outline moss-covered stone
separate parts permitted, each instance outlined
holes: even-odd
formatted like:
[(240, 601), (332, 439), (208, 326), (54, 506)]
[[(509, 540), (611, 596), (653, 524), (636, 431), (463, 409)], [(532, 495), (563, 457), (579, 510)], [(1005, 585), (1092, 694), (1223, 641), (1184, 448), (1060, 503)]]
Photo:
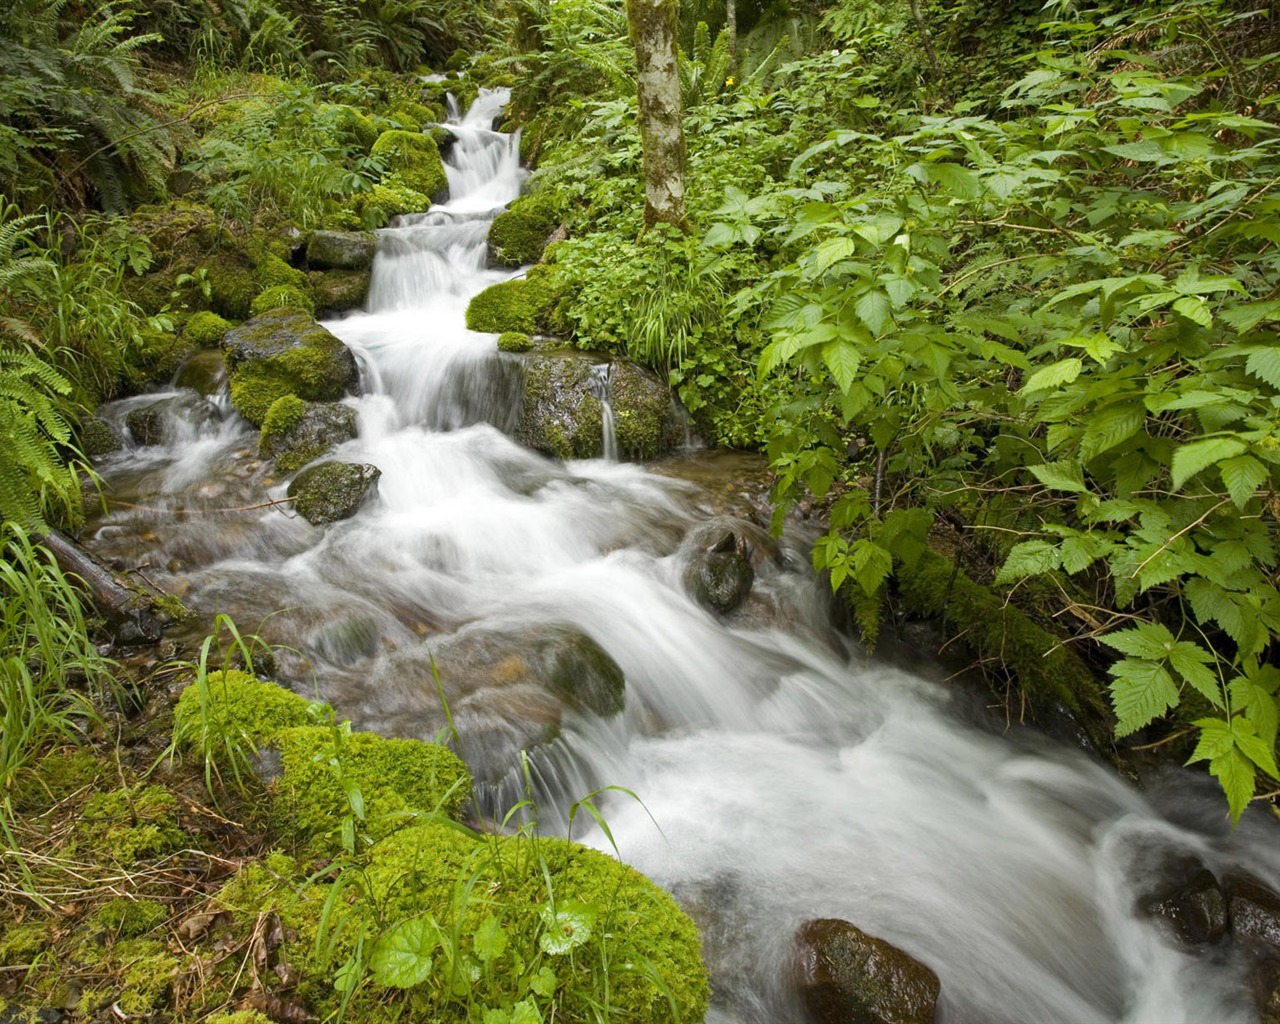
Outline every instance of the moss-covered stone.
[(548, 200), (537, 192), (515, 200), (506, 211), (495, 218), (489, 230), (488, 245), (491, 261), (499, 266), (514, 267), (537, 263), (542, 257), (548, 238), (557, 225), (557, 218)]
[(448, 181), (435, 139), (418, 131), (391, 130), (382, 133), (371, 148), (371, 155), (382, 159), (390, 173), (396, 175), (399, 182), (411, 189), (434, 200), (447, 194)]
[(308, 237), (306, 245), (306, 257), (308, 267), (319, 270), (368, 270), (371, 266), (377, 251), (377, 245), (374, 233), (367, 231), (347, 232), (316, 230)]
[(611, 365), (610, 388), (619, 453), (624, 457), (635, 460), (649, 460), (667, 453), (680, 442), (682, 432), (669, 388), (653, 374), (626, 360), (618, 360)]
[(81, 427), (79, 437), (79, 446), (84, 455), (96, 460), (121, 449), (123, 441), (112, 426), (102, 419), (95, 417), (86, 421)]
[(227, 319), (238, 321), (248, 318), (251, 302), (262, 288), (255, 277), (253, 263), (243, 251), (234, 251), (220, 254), (208, 260), (201, 268), (205, 273), (205, 281), (209, 290), (209, 302), (212, 310)]
[(354, 438), (357, 433), (357, 415), (352, 406), (335, 403), (306, 403), (290, 394), (274, 402), (264, 420), (259, 440), (259, 452), (263, 457), (276, 459), (276, 469), (283, 473), (291, 473), (324, 454), (338, 444)]
[(395, 216), (426, 211), (431, 204), (431, 197), (410, 187), (394, 173), (387, 176), (370, 190), (355, 193), (348, 200), (344, 209), (349, 218), (342, 221), (344, 225), (371, 229), (383, 227)]
[[(696, 928), (668, 895), (633, 869), (599, 852), (559, 838), (522, 836), (473, 837), (433, 822), (403, 830), (377, 844), (371, 852), (368, 878), (374, 900), (387, 921), (399, 921), (429, 913), (439, 921), (458, 922), (468, 941), (486, 917), (497, 917), (505, 934), (512, 967), (537, 961), (543, 933), (562, 927), (548, 908), (548, 885), (557, 907), (587, 905), (595, 923), (573, 954), (577, 972), (571, 983), (556, 967), (560, 982), (551, 998), (556, 1021), (585, 1022), (594, 1019), (590, 1001), (608, 988), (616, 1019), (650, 1022), (702, 1021), (706, 1013), (709, 989)], [(470, 900), (458, 899), (463, 881), (469, 883)]]
[(218, 756), (228, 739), (257, 748), (270, 744), (281, 730), (312, 724), (312, 702), (273, 682), (262, 681), (240, 670), (228, 669), (208, 675), (204, 687), (193, 681), (180, 694), (174, 709), (174, 737), (179, 745), (193, 749), (203, 756)]
[(272, 310), (288, 308), (303, 310), (309, 314), (314, 315), (314, 304), (309, 294), (291, 285), (276, 285), (266, 289), (254, 298), (250, 306), (250, 314), (255, 317)]
[(210, 311), (199, 311), (191, 316), (185, 323), (182, 333), (183, 337), (193, 345), (200, 348), (206, 348), (218, 345), (227, 331), (231, 329), (232, 324), (224, 318)]
[(258, 245), (249, 247), (257, 250), (254, 266), (256, 281), (259, 287), (264, 290), (282, 286), (288, 286), (304, 292), (307, 287), (307, 279), (304, 272), (290, 265), (278, 254), (270, 250), (270, 241), (259, 240)]
[(339, 462), (326, 462), (303, 469), (290, 483), (286, 493), (294, 500), (294, 510), (314, 526), (328, 524), (354, 515), (376, 484), (381, 472), (373, 465)]
[(312, 293), (315, 297), (316, 315), (323, 317), (365, 307), (372, 274), (367, 270), (361, 271), (331, 270), (308, 272), (308, 279)]
[(473, 297), (466, 310), (466, 325), (470, 330), (489, 333), (519, 332), (529, 334), (554, 334), (554, 310), (564, 291), (564, 286), (554, 266), (540, 265), (529, 269), (525, 276), (493, 285)]
[(162, 386), (170, 381), (183, 361), (197, 347), (185, 335), (179, 336), (170, 331), (145, 329), (141, 333), (139, 343), (124, 352), (127, 362), (124, 371), (132, 391), (142, 391), (154, 386)]
[(434, 109), (423, 104), (406, 99), (400, 101), (387, 112), (387, 118), (397, 123), (404, 129), (411, 132), (420, 132), (430, 123), (439, 119), (436, 115)]
[(521, 444), (561, 459), (601, 457), (603, 451), (603, 406), (591, 392), (591, 383), (596, 362), (585, 355), (540, 354), (525, 360), (521, 410), (513, 435)]
[(286, 308), (263, 314), (227, 333), (223, 340), (230, 378), (231, 399), (234, 406), (250, 422), (260, 426), (271, 405), (280, 397), (291, 394), (309, 401), (333, 401), (358, 390), (359, 376), (354, 357), (342, 342), (302, 310)]
[(379, 132), (377, 127), (372, 119), (357, 109), (347, 105), (326, 105), (323, 109), (331, 113), (339, 136), (342, 140), (353, 144), (363, 151), (367, 153), (377, 139)]
[(1073, 651), (1035, 623), (1004, 596), (975, 582), (949, 558), (927, 550), (914, 569), (906, 568), (897, 574), (897, 589), (906, 611), (941, 621), (947, 643), (960, 645), (980, 661), (1004, 666), (1013, 675), (1033, 703), (1059, 703), (1071, 711), (1100, 751), (1111, 747), (1110, 713), (1101, 685), (1083, 661)]
[(282, 775), (273, 789), (293, 832), (301, 838), (331, 832), (350, 811), (348, 788), (353, 785), (359, 790), (370, 834), (383, 835), (404, 825), (403, 812), (418, 811), (456, 817), (471, 792), (470, 776), (464, 764), (447, 748), (410, 739), (396, 739), (360, 732), (345, 735), (339, 730), (318, 725), (284, 730), (276, 736), (282, 760)]
[(496, 341), (499, 351), (518, 353), (527, 351), (534, 347), (533, 339), (526, 333), (511, 331), (501, 333)]

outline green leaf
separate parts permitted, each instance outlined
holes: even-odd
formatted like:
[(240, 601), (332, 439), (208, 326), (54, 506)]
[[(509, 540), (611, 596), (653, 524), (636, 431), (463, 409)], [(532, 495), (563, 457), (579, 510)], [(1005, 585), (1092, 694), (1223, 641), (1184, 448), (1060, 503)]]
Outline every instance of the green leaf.
[(434, 920), (428, 915), (403, 922), (380, 937), (374, 947), (368, 963), (376, 981), (385, 986), (406, 989), (423, 983), (430, 975), (433, 963), (432, 954), (439, 945), (439, 930)]
[(1005, 562), (997, 574), (996, 583), (1001, 584), (1013, 582), (1026, 577), (1047, 572), (1059, 567), (1060, 563), (1060, 555), (1057, 547), (1054, 543), (1042, 540), (1030, 540), (1015, 545), (1010, 551)]
[(979, 193), (979, 178), (975, 172), (958, 164), (946, 162), (924, 164), (915, 166), (922, 168), (925, 179), (941, 185), (943, 189), (952, 195), (962, 199), (975, 199)]
[(1262, 321), (1280, 319), (1280, 300), (1269, 300), (1235, 305), (1220, 314), (1219, 318), (1241, 333), (1246, 333)]
[(1206, 328), (1211, 326), (1213, 318), (1207, 304), (1202, 298), (1194, 296), (1185, 296), (1173, 302), (1173, 310), (1190, 320)]
[(872, 596), (878, 592), (884, 580), (892, 570), (892, 556), (887, 550), (868, 538), (860, 538), (850, 547), (850, 556), (853, 568), (853, 574), (865, 594)]
[(843, 393), (847, 394), (854, 382), (861, 364), (861, 360), (857, 347), (844, 340), (838, 339), (825, 345), (822, 351), (823, 360)]
[(900, 230), (903, 224), (902, 218), (893, 214), (880, 214), (873, 218), (852, 224), (851, 229), (874, 245), (880, 246), (894, 238)]
[(1280, 390), (1280, 346), (1252, 348), (1246, 362), (1246, 371), (1261, 379), (1276, 388)]
[(1049, 389), (1074, 381), (1080, 374), (1083, 368), (1083, 363), (1079, 358), (1071, 357), (1049, 365), (1038, 370), (1028, 378), (1021, 389), (1021, 393), (1026, 394)]
[(859, 297), (855, 303), (855, 311), (864, 324), (877, 336), (883, 333), (886, 327), (890, 323), (891, 311), (890, 299), (886, 293), (878, 289), (872, 289)]
[(1048, 489), (1079, 493), (1088, 491), (1084, 479), (1082, 466), (1077, 462), (1068, 459), (1029, 467), (1029, 471)]
[(1156, 661), (1163, 661), (1176, 644), (1175, 638), (1167, 628), (1157, 623), (1141, 623), (1134, 627), (1109, 634), (1098, 638), (1101, 643), (1132, 657)]
[(1245, 673), (1232, 679), (1229, 685), (1232, 708), (1237, 711), (1242, 711), (1255, 728), (1255, 733), (1267, 743), (1274, 747), (1280, 722), (1280, 710), (1275, 695), (1276, 686), (1280, 679), (1280, 670), (1272, 666), (1263, 666), (1260, 670), (1255, 661), (1246, 666)]
[(1102, 151), (1126, 160), (1138, 162), (1159, 163), (1169, 162), (1171, 158), (1166, 153), (1162, 146), (1154, 140), (1145, 139), (1134, 142), (1102, 147)]
[(1177, 687), (1169, 673), (1161, 664), (1147, 660), (1123, 659), (1109, 669), (1114, 677), (1111, 685), (1111, 699), (1117, 718), (1116, 737), (1123, 737), (1140, 729), (1178, 703), (1179, 697)]
[(1234, 748), (1227, 753), (1210, 761), (1209, 772), (1218, 779), (1226, 796), (1233, 825), (1237, 824), (1240, 818), (1254, 794), (1255, 772), (1254, 766), (1239, 749)]
[(1181, 641), (1174, 645), (1168, 655), (1169, 664), (1177, 674), (1216, 707), (1220, 708), (1224, 707), (1220, 679), (1208, 666), (1214, 664), (1216, 660), (1212, 654), (1193, 642)]
[(489, 915), (478, 927), (473, 938), (473, 947), (476, 955), (482, 963), (502, 957), (508, 945), (508, 936), (495, 915)]
[(1175, 490), (1180, 489), (1186, 481), (1207, 467), (1238, 455), (1247, 449), (1247, 445), (1236, 437), (1227, 436), (1208, 438), (1182, 445), (1174, 451), (1171, 464), (1172, 472), (1172, 485)]
[(577, 901), (560, 901), (554, 911), (547, 905), (539, 912), (546, 929), (539, 935), (539, 947), (549, 955), (562, 955), (582, 945), (590, 939), (595, 924), (596, 908), (592, 905)]
[(1080, 454), (1083, 459), (1088, 460), (1124, 442), (1141, 430), (1146, 418), (1145, 409), (1140, 402), (1132, 401), (1112, 404), (1098, 411), (1089, 419), (1080, 443)]
[(530, 990), (535, 994), (549, 999), (555, 992), (558, 982), (555, 972), (551, 967), (544, 965), (538, 971), (530, 980), (529, 985)]
[(1267, 480), (1269, 473), (1265, 465), (1250, 455), (1241, 455), (1221, 462), (1218, 467), (1224, 484), (1238, 510), (1243, 510), (1248, 501), (1252, 499), (1261, 485)]

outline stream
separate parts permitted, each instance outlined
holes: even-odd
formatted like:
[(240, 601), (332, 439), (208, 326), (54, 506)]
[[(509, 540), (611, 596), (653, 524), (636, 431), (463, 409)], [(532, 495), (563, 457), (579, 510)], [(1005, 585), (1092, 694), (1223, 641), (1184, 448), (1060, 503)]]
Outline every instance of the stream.
[[(1280, 851), (1271, 822), (1252, 814), (1229, 835), (1222, 796), (1206, 775), (1171, 771), (1139, 791), (1082, 752), (1023, 727), (1008, 731), (928, 665), (912, 669), (869, 657), (831, 626), (830, 601), (809, 569), (804, 535), (773, 541), (743, 518), (749, 497), (732, 482), (753, 460), (706, 451), (684, 452), (648, 467), (605, 459), (558, 462), (521, 448), (508, 436), (519, 408), (520, 357), (498, 353), (494, 336), (467, 331), (463, 314), (471, 295), (518, 272), (487, 268), (487, 226), (523, 186), (515, 137), (491, 130), (507, 95), (486, 90), (458, 124), (449, 158), (450, 201), (381, 231), (367, 311), (325, 323), (355, 353), (363, 374), (357, 437), (329, 456), (379, 467), (378, 494), (353, 517), (318, 529), (282, 507), (244, 509), (283, 496), (288, 481), (257, 455), (257, 432), (231, 411), (224, 392), (209, 400), (175, 389), (166, 444), (128, 447), (99, 465), (111, 511), (94, 522), (86, 546), (110, 565), (126, 566), (184, 600), (203, 629), (218, 612), (275, 643), (281, 681), (330, 702), (359, 728), (432, 740), (447, 726), (431, 668), (434, 660), (468, 759), (491, 813), (525, 796), (519, 750), (527, 749), (542, 828), (564, 830), (569, 804), (602, 786), (626, 787), (644, 804), (612, 791), (599, 800), (621, 857), (671, 891), (700, 924), (715, 993), (709, 1020), (719, 1024), (785, 1024), (802, 1019), (783, 980), (794, 930), (808, 918), (844, 918), (912, 953), (941, 977), (940, 1022), (1243, 1022), (1257, 1020), (1243, 959), (1230, 944), (1187, 952), (1135, 909), (1171, 856), (1192, 855), (1220, 876), (1238, 869), (1280, 884)], [(547, 637), (585, 638), (625, 674), (625, 708), (612, 718), (546, 696), (524, 670), (546, 654)], [(685, 592), (690, 537), (711, 518), (749, 541), (756, 576), (748, 602), (728, 616), (710, 613)], [(161, 395), (128, 399), (102, 411), (114, 423)], [(448, 670), (469, 658), (488, 667), (472, 681)], [(573, 838), (609, 849), (577, 820)]]

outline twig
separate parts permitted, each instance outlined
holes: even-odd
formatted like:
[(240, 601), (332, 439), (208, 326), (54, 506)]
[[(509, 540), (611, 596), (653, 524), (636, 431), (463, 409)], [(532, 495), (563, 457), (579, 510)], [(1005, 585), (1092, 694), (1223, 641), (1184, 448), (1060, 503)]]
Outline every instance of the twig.
[(1155, 749), (1181, 738), (1195, 731), (1193, 728), (1188, 728), (1179, 731), (1161, 740), (1148, 744), (1132, 747), (1133, 750), (1150, 750)]
[(1177, 539), (1205, 521), (1213, 512), (1227, 503), (1230, 499), (1222, 499), (1196, 520), (1169, 538), (1154, 552), (1135, 568), (1129, 579), (1133, 579), (1156, 557), (1165, 551)]
[(291, 503), (295, 501), (295, 497), (291, 496), (246, 506), (205, 509), (190, 509), (186, 508), (174, 509), (159, 508), (118, 501), (108, 502), (112, 507), (129, 509), (160, 514), (171, 514), (177, 516), (196, 514), (216, 514), (242, 512), (268, 508)]

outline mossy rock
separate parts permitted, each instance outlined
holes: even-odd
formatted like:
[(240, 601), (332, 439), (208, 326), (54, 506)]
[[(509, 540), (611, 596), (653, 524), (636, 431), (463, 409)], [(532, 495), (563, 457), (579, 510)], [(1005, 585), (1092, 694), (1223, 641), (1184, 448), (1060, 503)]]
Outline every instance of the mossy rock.
[(368, 229), (384, 227), (394, 216), (427, 211), (431, 204), (430, 196), (411, 188), (395, 175), (389, 175), (371, 189), (353, 194), (347, 201), (345, 210), (355, 225)]
[(668, 386), (651, 373), (626, 360), (616, 360), (611, 366), (610, 389), (619, 453), (625, 458), (636, 460), (654, 459), (670, 451), (679, 444), (683, 436), (683, 429)]
[[(669, 895), (633, 869), (597, 851), (555, 837), (501, 836), (472, 837), (438, 822), (403, 829), (374, 846), (367, 875), (371, 893), (386, 922), (405, 921), (427, 913), (471, 939), (487, 918), (495, 918), (508, 943), (504, 951), (512, 965), (538, 963), (542, 949), (566, 949), (573, 942), (576, 975), (569, 985), (559, 955), (551, 958), (559, 983), (550, 999), (556, 1021), (585, 1023), (596, 1019), (591, 1002), (608, 988), (613, 1020), (660, 1024), (703, 1021), (707, 1009), (709, 987), (696, 928)], [(465, 882), (470, 893), (486, 895), (459, 902), (458, 893)], [(549, 889), (561, 914), (557, 918), (549, 907)], [(422, 1009), (438, 1013), (445, 1008), (429, 1002)]]
[(290, 285), (275, 285), (264, 290), (251, 302), (250, 314), (255, 317), (267, 312), (278, 309), (300, 309), (311, 315), (315, 312), (312, 298), (308, 293)]
[(515, 353), (526, 352), (534, 347), (534, 342), (527, 333), (510, 331), (500, 334), (497, 340), (497, 346), (500, 351)]
[(227, 319), (237, 321), (243, 320), (249, 316), (252, 301), (261, 289), (252, 260), (241, 250), (221, 254), (207, 261), (202, 266), (210, 292), (209, 301), (212, 310)]
[(254, 425), (261, 426), (268, 410), (278, 398), (290, 394), (309, 401), (333, 401), (359, 390), (359, 373), (353, 356), (342, 342), (302, 310), (285, 308), (263, 314), (229, 331), (223, 340), (230, 380), (231, 400), (236, 409)]
[(127, 362), (124, 372), (132, 390), (137, 392), (165, 385), (171, 380), (181, 364), (197, 347), (184, 333), (181, 337), (170, 331), (143, 329), (139, 344), (125, 351)]
[(308, 268), (319, 270), (370, 270), (377, 251), (376, 238), (371, 231), (347, 232), (316, 230), (309, 235), (305, 247)]
[(566, 289), (555, 267), (545, 265), (531, 267), (524, 276), (490, 286), (472, 298), (466, 311), (466, 325), (470, 330), (487, 333), (521, 332), (527, 334), (554, 334), (556, 305)]
[(313, 525), (324, 525), (353, 516), (366, 499), (380, 477), (380, 471), (372, 465), (341, 462), (326, 462), (303, 469), (288, 486), (287, 495), (294, 499), (294, 510)]
[(94, 794), (85, 803), (70, 842), (68, 852), (127, 867), (141, 860), (162, 857), (191, 845), (192, 839), (180, 826), (177, 801), (166, 789), (151, 784)]
[(254, 263), (255, 275), (259, 287), (264, 290), (284, 286), (288, 286), (303, 292), (307, 290), (307, 279), (304, 272), (288, 264), (284, 258), (270, 249), (273, 239), (258, 239), (256, 245), (250, 247), (258, 250)]
[(382, 159), (391, 174), (395, 175), (399, 183), (435, 201), (447, 195), (448, 181), (435, 139), (422, 133), (400, 130), (391, 130), (382, 133), (371, 149), (371, 155)]
[(264, 419), (259, 440), (259, 453), (266, 458), (275, 458), (278, 472), (291, 473), (331, 450), (336, 445), (357, 436), (357, 417), (354, 407), (338, 403), (307, 403), (292, 395), (286, 395), (274, 402)]
[(78, 442), (81, 452), (92, 460), (96, 460), (120, 450), (123, 446), (123, 440), (112, 426), (104, 420), (95, 417), (88, 420), (81, 426)]
[(232, 328), (232, 323), (212, 311), (201, 311), (192, 315), (184, 324), (182, 336), (194, 346), (201, 348), (208, 348), (218, 345), (227, 331)]
[(308, 276), (311, 292), (315, 297), (315, 307), (319, 317), (333, 316), (350, 310), (363, 308), (367, 300), (371, 279), (371, 272), (367, 270), (309, 271)]
[(1069, 709), (1097, 749), (1103, 752), (1112, 746), (1111, 714), (1101, 684), (1080, 657), (1009, 602), (1006, 596), (975, 582), (949, 558), (930, 550), (924, 553), (914, 568), (903, 568), (896, 576), (898, 594), (906, 611), (941, 622), (944, 631), (943, 642), (961, 646), (981, 662), (1004, 666), (1015, 677), (1033, 705), (1047, 709), (1056, 704)]
[(372, 119), (356, 108), (348, 105), (332, 104), (320, 108), (333, 115), (335, 126), (340, 138), (354, 144), (366, 154), (379, 136), (378, 128)]
[(548, 200), (536, 193), (515, 200), (506, 211), (495, 218), (488, 233), (488, 247), (490, 259), (496, 266), (513, 267), (536, 263), (541, 259), (549, 237), (557, 225), (557, 218)]
[(592, 380), (599, 363), (587, 356), (558, 353), (525, 356), (521, 411), (514, 432), (515, 439), (525, 446), (560, 459), (601, 457), (603, 451), (603, 406), (591, 392)]
[(429, 124), (440, 119), (432, 107), (406, 99), (399, 102), (386, 114), (387, 118), (398, 123), (405, 129), (412, 132), (420, 132)]
[(346, 734), (332, 727), (315, 725), (284, 730), (273, 741), (280, 750), (282, 773), (272, 790), (295, 837), (304, 838), (332, 832), (350, 810), (347, 786), (357, 787), (364, 807), (366, 827), (372, 834), (383, 835), (404, 825), (403, 813), (416, 811), (456, 818), (471, 793), (471, 778), (463, 762), (445, 747), (411, 739), (386, 738), (365, 731)]

